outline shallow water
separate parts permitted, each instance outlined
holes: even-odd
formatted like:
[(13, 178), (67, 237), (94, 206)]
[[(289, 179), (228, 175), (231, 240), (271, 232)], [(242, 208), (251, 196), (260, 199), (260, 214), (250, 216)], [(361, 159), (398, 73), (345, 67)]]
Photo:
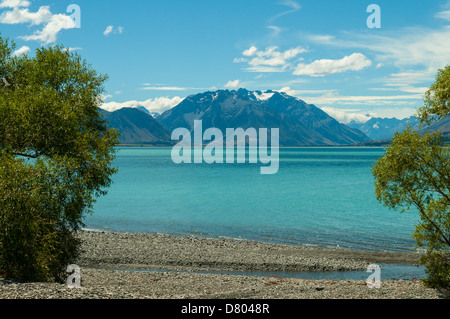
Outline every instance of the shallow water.
[[(293, 278), (319, 280), (367, 280), (370, 275), (373, 274), (373, 271), (362, 271), (347, 271), (313, 272), (258, 272), (254, 271), (250, 272), (226, 271), (177, 271), (175, 272), (210, 274), (219, 274), (234, 275), (249, 276), (272, 277)], [(426, 278), (425, 267), (408, 264), (378, 264), (381, 266), (380, 275), (380, 280), (416, 280)], [(119, 269), (117, 270), (147, 272), (172, 272), (174, 271), (156, 270), (128, 269)]]

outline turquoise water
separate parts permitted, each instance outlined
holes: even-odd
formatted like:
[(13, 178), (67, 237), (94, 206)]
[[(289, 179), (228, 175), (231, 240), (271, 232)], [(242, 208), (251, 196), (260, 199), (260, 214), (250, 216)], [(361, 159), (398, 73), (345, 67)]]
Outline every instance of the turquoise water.
[(88, 215), (85, 221), (87, 228), (126, 232), (189, 234), (209, 236), (224, 236), (288, 244), (307, 244), (369, 250), (405, 251), (414, 249), (414, 240), (410, 237), (419, 218), (415, 212), (401, 214), (384, 207), (375, 199), (373, 178), (370, 168), (377, 159), (384, 154), (384, 148), (280, 148), (280, 169), (276, 175), (260, 175), (261, 164), (174, 164), (171, 159), (171, 148), (119, 148), (115, 165), (119, 168), (119, 173), (113, 177), (114, 182), (107, 196), (100, 198), (95, 206), (93, 215)]

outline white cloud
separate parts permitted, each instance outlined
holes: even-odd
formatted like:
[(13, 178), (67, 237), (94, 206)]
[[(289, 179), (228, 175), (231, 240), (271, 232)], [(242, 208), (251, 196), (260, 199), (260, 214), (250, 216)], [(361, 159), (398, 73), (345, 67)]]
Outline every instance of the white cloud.
[(244, 58), (234, 58), (233, 62), (235, 63), (239, 63), (248, 62), (248, 59)]
[(31, 40), (35, 40), (40, 41), (47, 44), (57, 42), (57, 36), (60, 31), (64, 29), (71, 29), (76, 27), (75, 21), (69, 16), (61, 14), (57, 14), (52, 16), (50, 20), (45, 26), (42, 30), (37, 30), (33, 35), (25, 36), (20, 37), (27, 41)]
[(364, 123), (371, 119), (370, 118), (374, 116), (376, 114), (372, 114), (372, 115), (359, 113), (357, 112), (361, 112), (361, 110), (355, 109), (356, 110), (350, 109), (339, 109), (331, 107), (322, 107), (321, 109), (326, 113), (338, 121), (338, 122), (346, 124), (351, 122), (354, 121), (360, 123)]
[(279, 52), (277, 46), (268, 47), (265, 51), (256, 51), (255, 53), (256, 57), (251, 60), (249, 64), (254, 67), (263, 65), (264, 66), (282, 66), (287, 64), (287, 60), (289, 60), (301, 53), (306, 52), (306, 50), (300, 47), (288, 50), (284, 52)]
[(427, 82), (431, 79), (434, 73), (430, 70), (408, 70), (406, 71), (390, 74), (390, 76), (385, 82), (387, 86), (399, 86), (408, 87), (414, 84), (417, 84)]
[(443, 19), (449, 21), (450, 21), (450, 1), (446, 1), (448, 2), (442, 6), (442, 11), (439, 12), (434, 16), (439, 19)]
[(71, 29), (76, 27), (76, 24), (71, 17), (63, 14), (52, 14), (49, 6), (42, 6), (35, 12), (30, 12), (28, 8), (22, 8), (30, 5), (30, 1), (18, 0), (3, 0), (0, 4), (0, 8), (9, 8), (13, 10), (3, 12), (0, 16), (0, 23), (7, 24), (30, 24), (31, 26), (40, 25), (44, 25), (43, 29), (35, 31), (32, 35), (18, 37), (27, 41), (33, 40), (40, 41), (46, 44), (56, 42), (58, 33), (64, 29)]
[(321, 109), (329, 115), (334, 118), (341, 123), (347, 124), (353, 121), (360, 123), (364, 123), (374, 117), (379, 118), (392, 118), (403, 119), (408, 118), (417, 114), (416, 108), (410, 108), (406, 107), (402, 108), (381, 108), (372, 109), (369, 113), (359, 109), (341, 109), (330, 107), (321, 107)]
[(30, 51), (30, 48), (27, 46), (22, 46), (20, 49), (16, 50), (13, 54), (15, 56), (20, 56), (26, 54)]
[(396, 95), (364, 96), (342, 96), (333, 92), (332, 93), (328, 93), (321, 96), (309, 97), (305, 97), (305, 101), (308, 100), (307, 102), (319, 105), (330, 105), (334, 104), (351, 105), (408, 105), (417, 104), (417, 101), (423, 101), (423, 94)]
[(70, 47), (68, 48), (69, 52), (70, 52), (82, 50), (82, 48), (80, 47), (72, 47), (74, 48)]
[(364, 55), (360, 53), (354, 53), (350, 55), (338, 60), (325, 59), (317, 60), (309, 64), (299, 63), (293, 73), (295, 75), (304, 75), (314, 77), (319, 77), (324, 76), (330, 74), (340, 73), (348, 71), (358, 71), (366, 68), (372, 65), (372, 62)]
[(275, 38), (276, 37), (282, 32), (282, 28), (281, 28), (277, 26), (271, 25), (272, 26), (267, 26), (268, 29), (272, 30), (271, 37)]
[(169, 98), (167, 97), (159, 97), (157, 98), (151, 99), (144, 101), (137, 101), (115, 102), (111, 102), (105, 103), (100, 107), (103, 109), (110, 112), (116, 111), (123, 108), (136, 108), (142, 106), (146, 108), (149, 112), (154, 113), (154, 112), (158, 113), (162, 113), (174, 107), (180, 103), (184, 100), (184, 98), (178, 97)]
[(30, 1), (22, 0), (3, 0), (0, 4), (0, 8), (10, 8), (23, 7), (27, 7), (31, 5), (31, 3)]
[(332, 42), (335, 38), (335, 36), (329, 35), (309, 35), (308, 38), (311, 41), (318, 43), (324, 44), (328, 44)]
[(113, 29), (113, 26), (111, 25), (109, 26), (107, 26), (107, 27), (103, 33), (105, 36), (110, 35), (108, 34), (112, 33)]
[[(316, 105), (335, 119), (342, 123), (348, 123), (353, 120), (359, 122), (364, 122), (373, 117), (395, 117), (401, 119), (409, 117), (417, 113), (418, 101), (422, 102), (423, 98), (422, 94), (374, 96), (340, 96), (336, 90), (296, 90), (289, 87), (282, 87), (279, 91), (303, 100), (307, 103)], [(370, 106), (370, 111), (352, 108), (341, 108), (341, 106), (354, 107), (359, 107)]]
[[(279, 91), (303, 100), (307, 103), (314, 104), (339, 122), (346, 124), (352, 121), (363, 123), (374, 117), (395, 117), (401, 119), (409, 117), (416, 114), (416, 105), (415, 100), (421, 99), (422, 95), (407, 95), (385, 96), (339, 96), (335, 90), (296, 90), (289, 87), (282, 87)], [(370, 106), (370, 111), (364, 110), (357, 108), (340, 108), (332, 105), (344, 105), (358, 107), (365, 105)], [(305, 96), (303, 95), (313, 94), (316, 96)], [(391, 107), (396, 105), (400, 107)], [(323, 94), (318, 96), (316, 94)]]
[(248, 56), (249, 57), (254, 55), (258, 50), (255, 46), (251, 46), (250, 48), (242, 52), (242, 53), (244, 56)]
[(299, 47), (294, 48), (284, 51), (279, 51), (277, 46), (271, 46), (262, 51), (258, 50), (256, 46), (251, 46), (250, 48), (242, 52), (242, 55), (249, 58), (235, 58), (234, 61), (236, 63), (240, 63), (244, 62), (249, 64), (249, 67), (245, 70), (252, 72), (283, 72), (290, 65), (289, 61), (297, 56), (302, 53), (309, 52), (305, 48)]
[[(336, 90), (296, 90), (289, 87), (284, 87), (278, 91), (298, 98), (308, 103), (316, 105), (328, 114), (340, 122), (346, 124), (352, 121), (363, 123), (373, 117), (395, 117), (401, 119), (409, 117), (416, 114), (417, 101), (423, 97), (421, 94), (386, 96), (342, 96), (338, 94)], [(364, 110), (357, 108), (340, 108), (341, 104), (352, 107), (370, 106), (370, 111)]]
[(48, 6), (44, 6), (39, 8), (38, 12), (30, 12), (29, 9), (21, 9), (18, 7), (14, 7), (12, 11), (7, 11), (3, 12), (0, 16), (0, 23), (7, 24), (16, 24), (29, 23), (32, 25), (39, 25), (50, 21), (52, 17), (52, 14)]
[(277, 91), (282, 92), (283, 92), (291, 96), (296, 96), (297, 94), (298, 93), (294, 90), (293, 90), (289, 87), (284, 87), (281, 89)]
[(124, 27), (120, 26), (116, 27), (116, 29), (113, 25), (108, 25), (103, 33), (106, 37), (107, 36), (111, 34), (122, 34), (124, 30)]
[(450, 59), (450, 41), (447, 40), (450, 38), (450, 25), (440, 30), (430, 30), (415, 28), (400, 33), (395, 37), (380, 37), (374, 38), (372, 43), (367, 43), (366, 46), (377, 53), (377, 59), (386, 64), (392, 64), (402, 69), (421, 66), (424, 67), (424, 71), (432, 70), (433, 73), (438, 68), (446, 65)]
[(241, 84), (240, 81), (241, 80), (237, 80), (231, 81), (231, 80), (226, 83), (228, 84), (225, 84), (225, 88), (239, 88)]
[(101, 95), (102, 100), (106, 100), (112, 98), (112, 95)]
[(301, 7), (297, 2), (296, 2), (292, 0), (286, 0), (279, 3), (282, 5), (289, 7), (290, 9), (276, 15), (269, 19), (270, 23), (272, 23), (279, 18), (288, 14), (294, 13), (302, 8)]
[[(341, 96), (337, 94), (335, 90), (295, 90), (288, 87), (284, 87), (277, 92), (283, 92), (287, 94), (301, 99), (307, 103), (314, 104), (326, 113), (341, 123), (347, 124), (353, 121), (360, 123), (364, 123), (373, 117), (395, 117), (399, 119), (403, 119), (416, 114), (416, 103), (414, 102), (422, 96), (416, 95), (378, 96)], [(365, 110), (358, 108), (365, 105), (370, 107), (370, 111)], [(344, 105), (356, 107), (356, 108), (340, 108), (339, 105)], [(313, 94), (316, 96), (303, 96), (308, 94)], [(317, 94), (323, 94), (318, 97)], [(391, 107), (396, 105), (400, 107)]]
[[(450, 24), (439, 28), (419, 27), (407, 27), (399, 29), (386, 30), (382, 35), (375, 33), (365, 33), (347, 32), (340, 38), (330, 38), (325, 44), (319, 40), (316, 43), (342, 48), (349, 48), (368, 51), (372, 52), (376, 62), (384, 67), (395, 67), (400, 71), (390, 77), (387, 83), (394, 82), (406, 81), (405, 84), (431, 82), (437, 69), (445, 67), (450, 59)], [(435, 17), (447, 18), (450, 10), (448, 8), (438, 13)], [(320, 39), (320, 36), (305, 36), (311, 40)]]
[(387, 88), (386, 87), (382, 88), (370, 88), (370, 90), (375, 91), (399, 91), (409, 93), (413, 93), (424, 94), (430, 88), (426, 87), (415, 87), (408, 84), (398, 83), (389, 83), (391, 84), (386, 84)]
[(446, 19), (444, 20), (450, 21), (450, 10), (444, 10), (446, 11), (442, 11), (436, 14), (436, 17), (442, 19)]
[(285, 71), (288, 66), (289, 65), (284, 65), (286, 66), (278, 67), (260, 66), (249, 67), (245, 69), (245, 70), (249, 72), (266, 73), (274, 73), (285, 72)]
[(376, 116), (373, 117), (388, 118), (392, 118), (394, 117), (398, 119), (402, 119), (409, 118), (409, 117), (417, 115), (417, 108), (405, 107), (403, 108), (382, 108), (376, 109), (373, 111)]
[(337, 91), (335, 90), (322, 90), (318, 89), (304, 90), (300, 90), (292, 89), (289, 87), (284, 87), (277, 91), (279, 92), (283, 92), (291, 96), (297, 97), (301, 98), (302, 95), (307, 94), (331, 94)]

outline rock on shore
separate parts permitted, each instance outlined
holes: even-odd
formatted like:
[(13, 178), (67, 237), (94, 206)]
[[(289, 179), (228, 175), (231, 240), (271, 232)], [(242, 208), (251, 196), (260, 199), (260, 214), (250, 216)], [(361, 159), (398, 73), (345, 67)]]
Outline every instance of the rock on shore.
[(329, 271), (363, 270), (371, 263), (417, 263), (420, 255), (413, 253), (371, 252), (359, 252), (337, 249), (323, 249), (300, 246), (290, 246), (229, 239), (216, 239), (187, 236), (172, 236), (160, 234), (125, 234), (101, 232), (81, 232), (79, 235), (83, 241), (83, 254), (76, 262), (81, 268), (81, 288), (68, 288), (66, 284), (44, 283), (21, 283), (0, 279), (0, 299), (185, 299), (377, 299), (415, 299), (432, 299), (446, 297), (435, 290), (425, 288), (420, 281), (384, 280), (379, 289), (369, 289), (365, 281), (345, 280), (314, 280), (268, 276), (250, 276), (206, 273), (196, 273), (191, 271), (260, 271), (264, 272)]

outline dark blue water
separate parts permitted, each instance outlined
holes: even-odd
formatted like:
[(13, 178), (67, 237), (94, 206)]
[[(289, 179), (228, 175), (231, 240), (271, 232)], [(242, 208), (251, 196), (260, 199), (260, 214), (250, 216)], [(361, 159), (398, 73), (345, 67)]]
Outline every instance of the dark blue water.
[(284, 148), (280, 149), (280, 168), (276, 175), (260, 175), (261, 164), (174, 164), (171, 159), (171, 148), (120, 148), (115, 165), (121, 170), (114, 177), (114, 183), (107, 196), (100, 198), (94, 209), (96, 213), (86, 218), (86, 227), (106, 230), (130, 232), (188, 234), (201, 235), (213, 237), (222, 236), (288, 244), (308, 244), (368, 250), (408, 251), (414, 250), (414, 240), (410, 238), (419, 217), (415, 212), (401, 214), (385, 207), (376, 200), (371, 166), (384, 152), (384, 148)]

